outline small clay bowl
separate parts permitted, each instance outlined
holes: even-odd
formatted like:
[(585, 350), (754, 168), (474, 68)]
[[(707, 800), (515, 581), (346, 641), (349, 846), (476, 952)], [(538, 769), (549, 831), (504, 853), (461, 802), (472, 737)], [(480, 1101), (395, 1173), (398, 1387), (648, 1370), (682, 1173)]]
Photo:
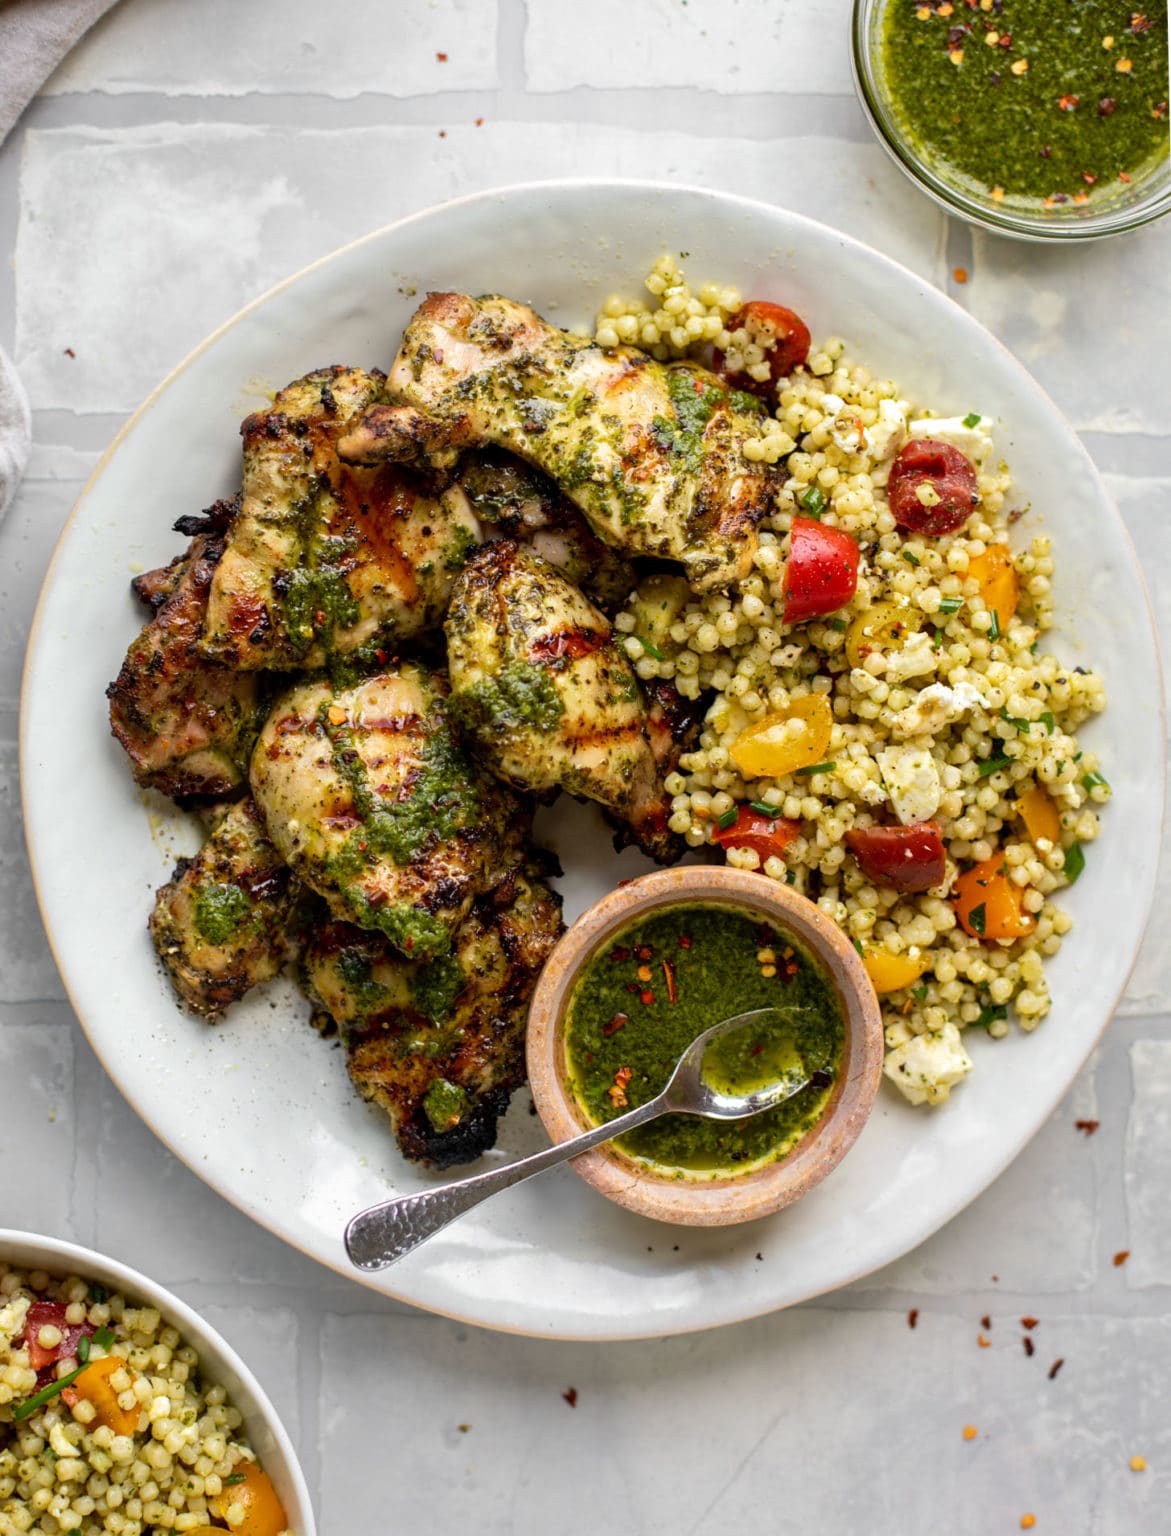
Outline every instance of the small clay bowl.
[(750, 912), (794, 936), (822, 963), (838, 996), (846, 1024), (842, 1067), (824, 1112), (816, 1126), (782, 1159), (742, 1174), (689, 1178), (673, 1172), (661, 1174), (608, 1144), (574, 1159), (569, 1165), (594, 1188), (623, 1207), (656, 1220), (690, 1226), (729, 1225), (769, 1215), (799, 1199), (829, 1174), (855, 1141), (870, 1114), (879, 1085), (883, 1055), (881, 1015), (875, 991), (849, 938), (808, 899), (761, 875), (725, 867), (692, 866), (651, 873), (613, 890), (584, 913), (562, 938), (544, 967), (532, 1000), (527, 1035), (528, 1074), (536, 1108), (551, 1139), (557, 1144), (592, 1126), (569, 1087), (563, 1026), (573, 988), (583, 966), (624, 927), (658, 909), (681, 904), (727, 905)]

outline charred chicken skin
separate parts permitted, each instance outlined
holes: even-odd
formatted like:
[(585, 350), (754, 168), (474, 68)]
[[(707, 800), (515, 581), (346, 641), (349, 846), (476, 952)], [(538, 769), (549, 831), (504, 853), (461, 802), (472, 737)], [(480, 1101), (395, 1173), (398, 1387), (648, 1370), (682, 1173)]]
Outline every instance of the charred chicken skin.
[(107, 688), (111, 730), (130, 756), (136, 782), (175, 797), (224, 797), (246, 783), (248, 760), (259, 725), (260, 683), (255, 675), (243, 675), (205, 660), (197, 649), (211, 584), (223, 553), (225, 533), (236, 503), (219, 503), (201, 518), (181, 519), (180, 531), (195, 532), (188, 550), (168, 566), (135, 579), (133, 591), (155, 611), (130, 647), (117, 677)]
[(476, 772), (453, 739), (446, 715), (446, 681), (416, 664), (404, 664), (347, 689), (335, 689), (324, 677), (304, 682), (277, 699), (259, 738), (250, 767), (252, 788), (272, 841), (300, 879), (324, 898), (336, 916), (385, 936), (394, 946), (414, 958), (429, 958), (449, 950), (451, 937), (476, 897), (496, 884), (515, 859), (512, 828), (521, 817), (513, 797), (502, 786)]
[(409, 470), (390, 466), (368, 471), (339, 463), (336, 440), (380, 393), (383, 375), (335, 366), (308, 375), (278, 392), (270, 409), (245, 419), (241, 505), (211, 587), (202, 641), (203, 655), (236, 669), (313, 670), (338, 657), (372, 666), (400, 644), (440, 622), (456, 572), (479, 533), (466, 498), (456, 485), (435, 493)]
[(150, 920), (151, 939), (179, 997), (189, 1008), (214, 1022), (228, 1006), (242, 997), (250, 988), (278, 974), (290, 951), (290, 924), (297, 896), (297, 883), (268, 838), (252, 799), (243, 799), (227, 809), (195, 858), (180, 860), (169, 883), (159, 890)]
[(457, 931), (450, 954), (425, 964), (406, 960), (378, 936), (338, 922), (316, 931), (303, 960), (310, 989), (338, 1024), (351, 1078), (362, 1097), (386, 1110), (404, 1155), (442, 1168), (476, 1158), (495, 1143), (497, 1121), (515, 1088), (524, 1081), (524, 1034), (528, 1002), (540, 970), (564, 928), (559, 900), (533, 872), (517, 869), (489, 894), (478, 898)]
[(388, 379), (385, 403), (369, 408), (338, 442), (341, 458), (364, 465), (391, 462), (449, 464), (460, 449), (489, 445), (507, 449), (550, 476), (582, 512), (597, 536), (619, 551), (680, 561), (697, 592), (721, 588), (749, 574), (756, 545), (756, 526), (771, 508), (780, 477), (776, 468), (744, 458), (743, 445), (760, 434), (760, 417), (724, 381), (690, 361), (665, 365), (631, 348), (607, 348), (547, 325), (532, 309), (503, 297), (431, 293), (411, 320)]
[(629, 829), (630, 836), (652, 857), (668, 863), (680, 856), (681, 844), (667, 831), (668, 802), (647, 736), (645, 709), (634, 672), (616, 643), (606, 616), (541, 558), (510, 540), (480, 546), (456, 582), (446, 623), (452, 719), (481, 762), (512, 787), (549, 799), (558, 788), (601, 804)]

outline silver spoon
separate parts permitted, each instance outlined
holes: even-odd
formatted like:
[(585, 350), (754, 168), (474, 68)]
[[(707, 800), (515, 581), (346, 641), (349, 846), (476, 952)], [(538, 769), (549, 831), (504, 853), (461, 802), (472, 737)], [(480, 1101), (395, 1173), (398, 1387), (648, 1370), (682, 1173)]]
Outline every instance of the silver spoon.
[(776, 1081), (747, 1094), (730, 1094), (703, 1078), (703, 1058), (713, 1041), (772, 1016), (784, 1020), (803, 1009), (764, 1008), (730, 1017), (700, 1034), (681, 1056), (665, 1088), (649, 1102), (573, 1138), (504, 1167), (421, 1192), (388, 1200), (362, 1211), (349, 1222), (345, 1232), (345, 1247), (354, 1266), (372, 1272), (393, 1264), (466, 1211), (499, 1192), (668, 1113), (692, 1114), (715, 1120), (740, 1120), (777, 1106), (808, 1086), (811, 1074), (798, 1059)]

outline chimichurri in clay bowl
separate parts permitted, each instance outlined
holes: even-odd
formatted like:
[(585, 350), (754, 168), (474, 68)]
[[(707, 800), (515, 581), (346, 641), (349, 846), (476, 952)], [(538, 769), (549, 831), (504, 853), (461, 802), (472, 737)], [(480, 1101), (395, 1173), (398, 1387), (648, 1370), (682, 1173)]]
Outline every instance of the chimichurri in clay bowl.
[(646, 1103), (663, 1088), (681, 1054), (702, 1031), (733, 1015), (772, 1008), (761, 1024), (739, 1029), (718, 1042), (704, 1059), (703, 1076), (711, 1087), (741, 1095), (788, 1076), (807, 1078), (807, 1085), (779, 1106), (737, 1123), (669, 1114), (572, 1161), (582, 1178), (619, 1204), (652, 1218), (687, 1225), (731, 1224), (770, 1214), (800, 1197), (829, 1173), (856, 1139), (872, 1108), (881, 1072), (882, 1034), (877, 998), (849, 939), (806, 898), (758, 875), (729, 868), (690, 867), (657, 872), (619, 887), (589, 909), (561, 940), (542, 973), (530, 1011), (526, 1054), (536, 1108), (555, 1143)]
[(1171, 121), (1168, 110), (1168, 27), (1166, 2), (1148, 6), (1109, 0), (855, 0), (853, 41), (855, 76), (862, 101), (884, 146), (921, 187), (951, 211), (1005, 233), (1032, 239), (1091, 238), (1135, 227), (1171, 209)]

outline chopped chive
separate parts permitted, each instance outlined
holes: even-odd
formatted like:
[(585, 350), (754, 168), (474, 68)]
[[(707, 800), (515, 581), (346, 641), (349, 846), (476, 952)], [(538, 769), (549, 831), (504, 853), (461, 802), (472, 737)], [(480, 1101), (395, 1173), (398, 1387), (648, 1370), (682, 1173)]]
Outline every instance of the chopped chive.
[(1039, 723), (1045, 726), (1047, 734), (1052, 735), (1055, 731), (1055, 719), (1052, 711), (1045, 711), (1039, 717)]
[(946, 597), (941, 600), (939, 607), (940, 612), (947, 615), (954, 615), (963, 607), (964, 599), (957, 597)]
[(820, 519), (826, 509), (826, 502), (824, 494), (818, 486), (812, 486), (798, 498), (802, 507), (809, 516), (815, 519)]
[(93, 1342), (107, 1352), (111, 1349), (115, 1341), (115, 1336), (113, 1331), (107, 1327), (103, 1326), (96, 1331), (93, 1337)]
[(796, 885), (796, 875), (795, 871), (787, 868), (785, 876), (786, 883), (790, 885)]
[(1014, 717), (1009, 714), (1006, 706), (1002, 706), (1000, 710), (1000, 718), (1014, 727), (1018, 733), (1027, 733), (1030, 725), (1029, 721), (1021, 717)]
[(1007, 1018), (1007, 1005), (988, 1005), (983, 1008), (977, 1020), (969, 1027), (982, 1028), (987, 1028), (994, 1022)]
[(84, 1365), (89, 1362), (91, 1349), (91, 1341), (89, 1335), (82, 1335), (78, 1341), (76, 1356), (80, 1363)]
[(736, 809), (732, 808), (721, 814), (718, 819), (718, 828), (721, 830), (727, 830), (735, 824), (738, 818), (738, 813)]
[(779, 808), (762, 801), (753, 801), (749, 803), (750, 808), (762, 815), (775, 819), (779, 816)]
[(636, 636), (645, 653), (657, 661), (663, 661), (663, 653), (652, 643), (644, 637), (640, 635)]
[(962, 424), (965, 428), (972, 429), (979, 425), (983, 419), (979, 412), (969, 412), (963, 419)]
[(796, 776), (812, 776), (819, 773), (827, 772), (836, 768), (836, 760), (820, 762), (807, 767), (797, 768), (794, 772)]
[(989, 636), (991, 640), (995, 642), (1001, 638), (1001, 631), (998, 611), (994, 608), (989, 610), (990, 618)]
[(986, 918), (986, 904), (982, 903), (972, 908), (969, 913), (969, 923), (973, 931), (982, 938), (985, 934)]
[(99, 1304), (103, 1304), (109, 1300), (109, 1293), (106, 1287), (98, 1282), (93, 1282), (89, 1288), (89, 1299), (93, 1302)]
[(1109, 788), (1109, 783), (1103, 775), (1097, 772), (1089, 772), (1082, 776), (1081, 782), (1084, 788), (1088, 791), (1098, 787)]
[(978, 764), (978, 776), (982, 778), (987, 777), (1008, 767), (1012, 766), (1014, 760), (1006, 756), (987, 760)]
[(942, 649), (944, 637), (944, 631), (936, 627), (935, 632), (934, 648), (938, 650)]
[(833, 618), (828, 621), (829, 626), (839, 632), (844, 632), (848, 627), (848, 621), (841, 618)]
[(914, 988), (912, 994), (915, 999), (921, 1002), (926, 999), (928, 991), (926, 984), (922, 984)]
[(1074, 884), (1083, 871), (1086, 863), (1084, 852), (1080, 843), (1074, 842), (1066, 851), (1064, 863), (1064, 874), (1070, 884)]
[(246, 1474), (242, 1473), (234, 1473), (222, 1479), (223, 1485), (228, 1486), (243, 1483), (246, 1479)]
[(20, 1422), (32, 1416), (38, 1409), (58, 1395), (62, 1390), (72, 1384), (85, 1368), (80, 1366), (78, 1368), (46, 1386), (32, 1397), (14, 1405), (12, 1412), (14, 1421)]
[(905, 561), (913, 566), (918, 567), (921, 563), (917, 556), (910, 550), (904, 549), (902, 552), (902, 557)]
[(1039, 644), (1039, 638), (1034, 641), (1030, 647), (1030, 654), (1035, 656), (1037, 652)]
[(852, 938), (852, 943), (860, 958), (864, 954), (862, 942), (856, 938)]

